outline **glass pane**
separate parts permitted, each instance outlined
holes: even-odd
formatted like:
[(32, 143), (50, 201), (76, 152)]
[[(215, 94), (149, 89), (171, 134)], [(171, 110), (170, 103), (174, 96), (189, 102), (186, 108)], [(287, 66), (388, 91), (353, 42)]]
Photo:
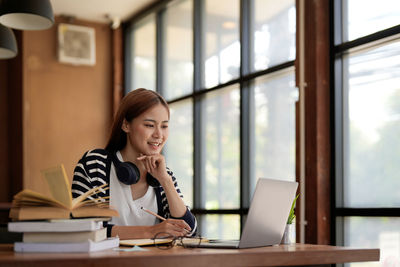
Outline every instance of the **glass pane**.
[(202, 122), (202, 153), (204, 156), (204, 167), (202, 181), (202, 200), (201, 207), (208, 209), (227, 209), (239, 207), (240, 161), (239, 153), (240, 149), (239, 142), (239, 114), (240, 96), (237, 86), (232, 86), (215, 92), (210, 92), (202, 102), (203, 107)]
[(151, 15), (136, 25), (135, 26), (133, 34), (133, 40), (132, 67), (131, 90), (138, 88), (144, 88), (152, 90), (156, 90), (156, 66), (155, 62), (156, 44), (156, 29), (155, 16)]
[(205, 31), (205, 52), (203, 61), (203, 65), (205, 68), (205, 80), (203, 84), (208, 88), (212, 87), (221, 83), (224, 83), (239, 76), (240, 56), (239, 29), (239, 16), (240, 12), (239, 7), (239, 0), (221, 0), (217, 1), (213, 0), (205, 0), (205, 7), (204, 25)]
[(356, 267), (400, 266), (400, 218), (384, 217), (344, 217), (344, 245), (347, 246), (363, 248), (380, 248), (380, 262), (375, 262), (353, 263), (346, 265), (349, 266)]
[(191, 0), (181, 1), (173, 2), (173, 5), (168, 7), (165, 13), (165, 43), (164, 47), (165, 51), (164, 66), (164, 78), (163, 91), (167, 100), (179, 97), (192, 92), (193, 84), (193, 51), (192, 8), (193, 4)]
[(344, 205), (350, 207), (398, 207), (400, 203), (400, 166), (399, 162), (400, 146), (400, 41), (398, 40), (378, 47), (355, 54), (351, 54), (344, 58), (344, 71), (348, 78), (347, 84), (345, 83), (345, 103), (349, 106), (345, 109), (344, 118), (344, 141), (346, 145), (344, 149)]
[(185, 204), (193, 208), (193, 133), (192, 129), (193, 125), (193, 114), (192, 116), (193, 105), (191, 100), (187, 100), (171, 104), (170, 107), (171, 116), (169, 124), (169, 131), (170, 131), (168, 140), (164, 149), (164, 154), (166, 158), (167, 165), (173, 172), (178, 181), (178, 184), (184, 196)]
[(368, 35), (387, 28), (398, 25), (400, 20), (400, 1), (396, 0), (343, 0), (343, 7), (347, 9), (348, 13), (344, 12), (343, 23), (345, 26), (343, 40), (348, 41), (353, 40), (363, 36)]
[(296, 19), (295, 0), (275, 1), (255, 0), (254, 5), (254, 13), (253, 20), (254, 29), (253, 36), (254, 40), (253, 42), (254, 46), (253, 51), (252, 70), (261, 70), (290, 60), (294, 60), (296, 52), (295, 43)]
[(200, 216), (196, 216), (199, 222), (200, 235), (210, 239), (223, 239), (240, 240), (240, 215), (202, 215)]
[(298, 99), (298, 91), (295, 85), (295, 76), (293, 68), (256, 79), (254, 86), (251, 92), (254, 103), (252, 105), (251, 140), (253, 140), (251, 150), (251, 158), (255, 160), (251, 162), (250, 170), (254, 170), (251, 179), (251, 187), (253, 192), (258, 178), (263, 177), (293, 181), (295, 180), (295, 143), (296, 139), (295, 120), (295, 103)]

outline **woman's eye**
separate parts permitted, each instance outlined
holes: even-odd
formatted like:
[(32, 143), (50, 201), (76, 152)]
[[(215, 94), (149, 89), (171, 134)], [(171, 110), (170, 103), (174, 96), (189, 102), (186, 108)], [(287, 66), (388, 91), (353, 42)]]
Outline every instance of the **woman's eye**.
[(150, 124), (145, 124), (146, 127), (148, 127), (152, 128), (154, 126)]
[(162, 128), (164, 128), (164, 129), (168, 128), (168, 125), (163, 125)]

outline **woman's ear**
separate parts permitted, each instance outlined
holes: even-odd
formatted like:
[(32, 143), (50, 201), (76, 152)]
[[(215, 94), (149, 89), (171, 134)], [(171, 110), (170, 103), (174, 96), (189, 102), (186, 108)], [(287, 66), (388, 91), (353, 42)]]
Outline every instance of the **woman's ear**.
[(128, 133), (129, 131), (129, 124), (126, 119), (123, 119), (122, 125), (121, 128), (125, 133)]

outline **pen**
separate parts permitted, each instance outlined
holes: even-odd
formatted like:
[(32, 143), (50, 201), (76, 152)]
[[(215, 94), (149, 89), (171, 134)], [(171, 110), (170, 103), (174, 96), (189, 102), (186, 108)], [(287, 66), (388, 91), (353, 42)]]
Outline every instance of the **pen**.
[(166, 219), (163, 217), (147, 209), (143, 207), (141, 207), (142, 210), (160, 219), (161, 220), (165, 221)]
[[(167, 220), (163, 217), (143, 207), (141, 207), (142, 210), (160, 219), (160, 220), (164, 221)], [(189, 230), (184, 228), (184, 230), (189, 233), (191, 232)]]

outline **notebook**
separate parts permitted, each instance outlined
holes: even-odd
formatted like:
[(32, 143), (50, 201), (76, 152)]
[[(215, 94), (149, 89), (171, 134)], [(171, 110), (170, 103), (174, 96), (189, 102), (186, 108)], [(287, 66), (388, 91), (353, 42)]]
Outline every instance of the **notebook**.
[(250, 248), (280, 244), (284, 231), (292, 203), (298, 186), (298, 182), (283, 181), (264, 178), (259, 178), (250, 206), (249, 211), (240, 240), (210, 240), (206, 243), (202, 243), (195, 247), (212, 248)]

